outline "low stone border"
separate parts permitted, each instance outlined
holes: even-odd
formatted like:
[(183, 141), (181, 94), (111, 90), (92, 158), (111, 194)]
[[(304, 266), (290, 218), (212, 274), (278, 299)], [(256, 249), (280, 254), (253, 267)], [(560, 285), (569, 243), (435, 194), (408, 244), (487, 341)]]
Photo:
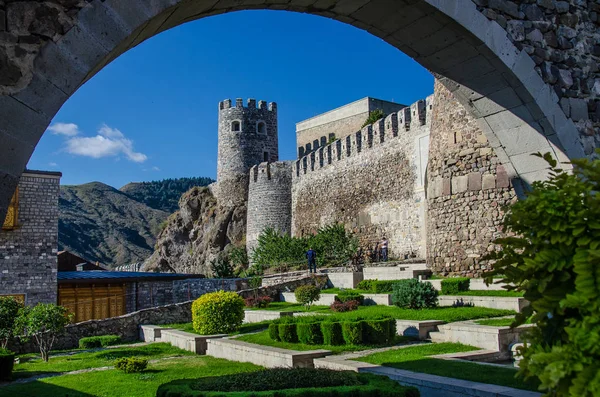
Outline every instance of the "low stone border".
[(499, 327), (480, 325), (472, 321), (467, 321), (463, 322), (457, 322), (439, 325), (437, 332), (430, 332), (430, 337), (433, 342), (452, 342), (465, 344), (478, 347), (483, 349), (504, 352), (508, 352), (510, 347), (513, 343), (521, 341), (521, 334), (533, 325), (527, 324), (514, 328), (506, 326)]
[(419, 389), (422, 397), (462, 397), (466, 396), (487, 397), (540, 397), (540, 393), (533, 392), (506, 387), (450, 378), (434, 375), (420, 373), (387, 367), (356, 361), (347, 360), (342, 356), (332, 356), (313, 360), (316, 368), (323, 368), (337, 370), (346, 370), (364, 373), (372, 373), (378, 375), (386, 376), (405, 386), (413, 386)]
[(140, 325), (140, 339), (144, 342), (150, 342), (161, 341), (162, 333), (163, 330), (169, 330), (173, 328), (157, 326), (158, 325)]
[(446, 323), (444, 321), (434, 320), (417, 321), (411, 320), (396, 320), (397, 334), (403, 336), (415, 337), (421, 340), (429, 339), (430, 333), (438, 331), (438, 326)]
[[(391, 294), (371, 294), (367, 293), (365, 294), (361, 294), (365, 297), (364, 304), (367, 305), (383, 305), (388, 306), (392, 305), (391, 298)], [(329, 306), (335, 302), (335, 298), (336, 294), (321, 293), (320, 299), (312, 304), (317, 305)], [(288, 292), (280, 294), (280, 300), (285, 302), (292, 303), (297, 303), (294, 293)]]
[[(470, 278), (470, 285), (469, 290), (485, 290), (489, 291), (496, 290), (507, 290), (503, 286), (507, 284), (501, 283), (495, 283), (488, 286), (483, 279), (479, 278)], [(440, 279), (430, 280), (432, 279), (423, 279), (423, 281), (429, 282), (439, 291), (441, 291), (441, 284), (442, 280)]]
[(248, 362), (269, 368), (276, 368), (280, 367), (291, 368), (314, 368), (313, 360), (316, 358), (322, 358), (333, 353), (327, 350), (297, 351), (253, 344), (233, 339), (226, 338), (224, 339), (213, 339), (207, 340), (207, 355), (232, 361), (244, 362)]
[(529, 301), (528, 301), (522, 297), (507, 297), (485, 296), (441, 295), (438, 297), (439, 305), (445, 307), (452, 306), (457, 303), (462, 304), (471, 304), (477, 307), (484, 307), (496, 309), (512, 310), (518, 312), (522, 311), (523, 308), (529, 305)]
[(171, 329), (161, 331), (161, 341), (169, 343), (173, 346), (201, 355), (206, 354), (207, 348), (207, 341), (213, 339), (226, 337), (226, 334), (206, 335), (200, 335), (179, 330)]
[(292, 316), (294, 312), (277, 311), (261, 310), (245, 310), (244, 323), (255, 323), (270, 320), (275, 320), (281, 318), (281, 317)]

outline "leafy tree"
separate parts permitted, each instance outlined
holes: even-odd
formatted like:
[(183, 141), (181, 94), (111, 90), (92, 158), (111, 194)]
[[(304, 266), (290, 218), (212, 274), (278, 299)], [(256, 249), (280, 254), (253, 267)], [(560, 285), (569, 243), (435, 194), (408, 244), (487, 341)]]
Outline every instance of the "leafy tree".
[(549, 181), (534, 183), (526, 199), (518, 202), (509, 209), (504, 221), (505, 231), (512, 236), (496, 240), (503, 250), (490, 254), (488, 258), (496, 260), (493, 271), (485, 275), (490, 284), (494, 275), (503, 275), (502, 282), (513, 285), (507, 289), (525, 292), (523, 297), (532, 303), (517, 316), (514, 325), (521, 325), (530, 315), (535, 326), (527, 335), (525, 346), (521, 349), (520, 374), (528, 377), (537, 376), (548, 396), (600, 396), (600, 195), (600, 160), (579, 159), (573, 161), (574, 168), (572, 173), (561, 171), (549, 154), (542, 156), (552, 166)]
[(299, 287), (294, 291), (297, 302), (305, 306), (306, 310), (310, 310), (310, 306), (316, 301), (318, 301), (320, 297), (320, 290), (317, 286), (311, 285), (304, 285)]
[(210, 267), (214, 277), (221, 278), (231, 278), (235, 277), (233, 267), (229, 261), (229, 259), (225, 257), (220, 257), (211, 261)]
[(370, 112), (368, 117), (365, 121), (361, 128), (363, 128), (366, 126), (373, 124), (377, 121), (387, 116), (385, 114), (382, 109), (377, 109), (375, 110)]
[(0, 297), (0, 347), (5, 349), (9, 341), (14, 335), (14, 327), (16, 319), (22, 306), (22, 304), (12, 297)]
[(42, 359), (47, 362), (49, 358), (49, 353), (57, 337), (65, 332), (65, 327), (70, 321), (72, 316), (66, 308), (53, 304), (44, 304), (40, 303), (33, 307), (24, 307), (20, 309), (19, 314), (15, 323), (15, 329), (22, 339), (33, 337), (35, 344), (39, 347)]

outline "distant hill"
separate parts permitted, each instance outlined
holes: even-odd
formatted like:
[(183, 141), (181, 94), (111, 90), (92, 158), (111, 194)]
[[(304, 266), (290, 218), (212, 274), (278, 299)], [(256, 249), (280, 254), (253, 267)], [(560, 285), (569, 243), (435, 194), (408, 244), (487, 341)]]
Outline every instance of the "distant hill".
[(196, 186), (207, 186), (215, 181), (213, 179), (205, 177), (194, 177), (192, 178), (187, 178), (167, 179), (158, 181), (146, 182), (136, 182), (130, 183), (120, 188), (121, 192), (125, 193), (136, 200), (145, 204), (152, 208), (172, 213), (178, 210), (178, 203), (179, 199), (183, 193)]
[(137, 262), (142, 262), (153, 253), (156, 237), (160, 231), (161, 225), (169, 215), (178, 209), (177, 203), (180, 196), (188, 190), (190, 186), (203, 185), (214, 182), (209, 178), (183, 178), (152, 182), (131, 183), (118, 190), (99, 181), (81, 185), (61, 186), (59, 205), (59, 250), (67, 250), (93, 262), (97, 261), (107, 265), (115, 266)]

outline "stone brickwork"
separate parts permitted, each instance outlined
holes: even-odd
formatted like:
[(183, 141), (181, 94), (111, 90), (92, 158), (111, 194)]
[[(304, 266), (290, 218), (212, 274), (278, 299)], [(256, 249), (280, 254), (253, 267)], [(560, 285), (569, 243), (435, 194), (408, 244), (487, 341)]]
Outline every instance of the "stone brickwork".
[(516, 200), (516, 195), (506, 171), (485, 137), (477, 122), (443, 85), (436, 81), (433, 114), (432, 118), (427, 183), (428, 222), (427, 227), (427, 263), (435, 273), (466, 275), (472, 277), (480, 276), (486, 265), (480, 261), (482, 256), (493, 248), (492, 241), (502, 235), (501, 223), (504, 215), (503, 208)]
[(51, 172), (26, 171), (22, 174), (18, 187), (18, 220), (16, 228), (9, 230), (0, 230), (0, 295), (7, 294), (24, 294), (26, 304), (33, 305), (40, 303), (56, 303), (57, 297), (57, 255), (58, 233), (58, 205), (60, 178), (62, 174)]
[(319, 148), (327, 145), (332, 138), (342, 139), (352, 134), (361, 129), (370, 112), (378, 109), (382, 110), (385, 114), (390, 114), (398, 111), (407, 106), (401, 104), (368, 97), (359, 100), (311, 118), (300, 122), (296, 124), (296, 138), (298, 150), (298, 157), (302, 157)]
[(260, 233), (267, 228), (272, 228), (283, 234), (290, 235), (292, 218), (291, 214), (292, 200), (292, 162), (262, 163), (251, 168), (248, 199), (246, 245), (249, 255), (256, 246)]
[(385, 236), (389, 239), (390, 254), (396, 256), (413, 255), (425, 257), (425, 212), (424, 177), (427, 160), (432, 97), (390, 115), (378, 122), (340, 140), (334, 142), (296, 161), (293, 172), (292, 213), (292, 233), (296, 236), (314, 233), (319, 227), (336, 222), (342, 222), (360, 238), (362, 244), (371, 246)]
[(278, 140), (277, 105), (273, 102), (267, 105), (266, 101), (258, 101), (258, 107), (255, 99), (248, 99), (246, 107), (241, 99), (237, 98), (235, 105), (229, 99), (219, 103), (217, 186), (217, 198), (222, 205), (239, 205), (247, 201), (248, 172), (251, 167), (264, 161), (274, 162), (278, 160)]
[(519, 50), (523, 50), (530, 55), (535, 64), (535, 69), (545, 82), (553, 87), (565, 114), (573, 120), (580, 132), (585, 154), (590, 156), (596, 147), (600, 147), (600, 135), (598, 131), (600, 124), (600, 44), (600, 2), (591, 0), (573, 0), (569, 1), (547, 0), (505, 1), (490, 0), (473, 0), (479, 10), (488, 18), (495, 21), (507, 31), (509, 38)]

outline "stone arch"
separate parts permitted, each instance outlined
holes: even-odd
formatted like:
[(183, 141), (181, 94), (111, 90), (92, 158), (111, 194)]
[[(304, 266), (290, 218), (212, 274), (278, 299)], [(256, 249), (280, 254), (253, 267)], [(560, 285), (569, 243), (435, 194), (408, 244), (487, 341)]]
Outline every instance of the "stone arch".
[[(0, 47), (5, 72), (0, 88), (0, 217), (3, 217), (18, 180), (37, 143), (54, 115), (75, 90), (122, 53), (156, 34), (183, 23), (213, 15), (247, 9), (268, 9), (304, 12), (331, 18), (363, 29), (391, 44), (434, 73), (456, 97), (479, 121), (487, 137), (511, 175), (529, 182), (546, 177), (545, 165), (529, 156), (530, 152), (549, 151), (561, 160), (584, 156), (582, 144), (576, 127), (561, 108), (553, 87), (545, 82), (535, 68), (536, 64), (524, 49), (517, 48), (503, 27), (489, 18), (495, 12), (480, 8), (477, 0), (334, 0), (328, 1), (306, 0), (232, 0), (90, 0), (74, 3), (41, 3), (32, 0), (6, 4), (8, 37), (30, 37), (36, 40), (14, 40)], [(520, 17), (518, 5), (516, 11), (508, 6), (502, 11)], [(11, 19), (14, 12), (19, 18)]]

